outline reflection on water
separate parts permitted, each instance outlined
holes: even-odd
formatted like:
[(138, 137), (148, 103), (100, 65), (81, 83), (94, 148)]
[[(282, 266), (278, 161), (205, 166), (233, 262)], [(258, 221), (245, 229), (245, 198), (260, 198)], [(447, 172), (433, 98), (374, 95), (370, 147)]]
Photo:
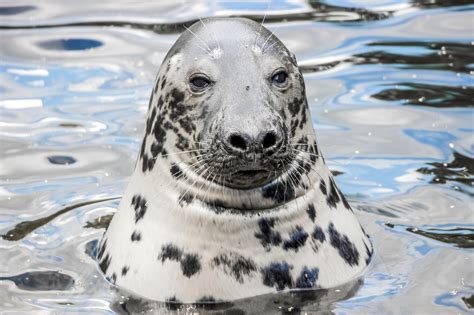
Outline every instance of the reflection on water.
[[(0, 158), (0, 310), (26, 312), (42, 310), (49, 312), (117, 313), (141, 311), (241, 314), (306, 313), (415, 313), (436, 314), (473, 312), (474, 275), (472, 250), (474, 246), (473, 190), (473, 67), (472, 16), (474, 8), (470, 1), (379, 1), (361, 2), (353, 0), (240, 2), (231, 1), (137, 2), (118, 1), (113, 4), (87, 1), (78, 3), (46, 2), (1, 3), (0, 44), (2, 57), (0, 61), (0, 144), (2, 154)], [(109, 284), (98, 270), (95, 260), (99, 238), (108, 225), (133, 168), (144, 128), (143, 121), (153, 80), (163, 57), (181, 31), (203, 16), (245, 16), (261, 21), (266, 13), (266, 23), (296, 55), (306, 81), (308, 99), (322, 149), (340, 187), (354, 207), (363, 225), (375, 243), (376, 255), (363, 280), (330, 290), (265, 296), (222, 304), (181, 305), (174, 303), (154, 303), (129, 294)]]
[[(444, 70), (458, 72), (468, 73), (473, 70), (474, 55), (472, 52), (472, 44), (470, 43), (425, 41), (423, 42), (400, 42), (396, 41), (386, 42), (373, 42), (368, 45), (372, 49), (376, 48), (378, 50), (356, 55), (356, 60), (361, 60), (357, 58), (364, 58), (359, 63), (382, 62), (380, 63), (393, 64), (408, 69)], [(412, 55), (414, 51), (417, 55)]]
[(59, 40), (51, 40), (40, 42), (39, 46), (45, 49), (56, 50), (83, 50), (98, 47), (103, 45), (100, 41), (88, 39), (61, 39)]
[[(42, 217), (36, 220), (28, 221), (23, 221), (14, 226), (14, 228), (10, 230), (1, 236), (4, 240), (13, 241), (17, 241), (22, 239), (30, 233), (39, 228), (45, 225), (53, 220), (59, 216), (77, 208), (83, 207), (88, 205), (95, 204), (101, 202), (118, 199), (120, 198), (108, 198), (100, 200), (95, 200), (83, 202), (73, 205), (64, 208), (48, 216)], [(100, 219), (98, 223), (100, 225)]]
[(30, 5), (23, 5), (21, 6), (4, 6), (0, 7), (0, 15), (15, 15), (33, 10), (37, 7)]
[(13, 282), (19, 289), (31, 291), (46, 291), (57, 290), (62, 291), (70, 289), (74, 284), (74, 280), (71, 276), (57, 272), (51, 271), (46, 271), (42, 272), (29, 272), (22, 274), (14, 276), (8, 277), (0, 277), (0, 280), (8, 280)]
[(454, 151), (453, 153), (454, 159), (448, 163), (444, 163), (438, 162), (427, 163), (430, 167), (424, 167), (417, 170), (417, 172), (424, 174), (435, 175), (430, 182), (432, 184), (444, 184), (448, 181), (453, 181), (461, 183), (469, 186), (473, 186), (474, 166), (474, 159)]
[(294, 314), (315, 313), (322, 314), (331, 313), (332, 303), (353, 297), (362, 284), (361, 280), (356, 280), (351, 283), (331, 290), (305, 290), (295, 293), (270, 294), (261, 296), (257, 298), (244, 299), (231, 302), (215, 303), (212, 297), (209, 300), (205, 298), (200, 302), (192, 305), (184, 305), (172, 300), (165, 303), (158, 303), (132, 297), (128, 297), (125, 292), (120, 300), (113, 304), (111, 308), (119, 313), (124, 311), (133, 314), (152, 310), (166, 312), (174, 311), (178, 313), (188, 313), (201, 312), (215, 314), (264, 314), (269, 313)]
[(55, 155), (53, 156), (48, 156), (47, 158), (50, 163), (55, 164), (67, 165), (76, 163), (76, 159), (72, 157), (68, 156)]
[(462, 248), (474, 248), (474, 228), (470, 228), (456, 227), (446, 226), (442, 228), (413, 227), (407, 227), (399, 225), (395, 226), (396, 225), (390, 223), (386, 223), (387, 227), (405, 230), (409, 232), (430, 238), (444, 243), (453, 244), (457, 247)]
[(474, 95), (474, 88), (460, 87), (440, 86), (434, 85), (399, 82), (396, 88), (389, 88), (371, 96), (377, 99), (389, 101), (400, 101), (406, 104), (422, 106), (449, 107), (473, 107), (472, 99), (472, 95)]

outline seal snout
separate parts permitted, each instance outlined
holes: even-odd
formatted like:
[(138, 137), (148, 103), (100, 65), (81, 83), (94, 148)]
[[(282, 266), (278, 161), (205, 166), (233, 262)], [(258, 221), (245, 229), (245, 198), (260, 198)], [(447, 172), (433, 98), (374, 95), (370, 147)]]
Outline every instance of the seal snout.
[(224, 144), (226, 150), (231, 154), (238, 155), (257, 154), (262, 153), (268, 157), (275, 153), (282, 147), (283, 139), (281, 132), (277, 132), (275, 129), (271, 131), (267, 131), (261, 132), (254, 136), (244, 132), (233, 132), (225, 139)]
[(270, 181), (279, 174), (277, 167), (284, 155), (285, 134), (282, 129), (272, 125), (259, 126), (248, 126), (237, 131), (235, 128), (229, 129), (221, 144), (223, 149), (228, 157), (229, 164), (225, 167), (231, 175), (226, 181), (226, 184), (236, 188), (247, 188), (260, 186)]

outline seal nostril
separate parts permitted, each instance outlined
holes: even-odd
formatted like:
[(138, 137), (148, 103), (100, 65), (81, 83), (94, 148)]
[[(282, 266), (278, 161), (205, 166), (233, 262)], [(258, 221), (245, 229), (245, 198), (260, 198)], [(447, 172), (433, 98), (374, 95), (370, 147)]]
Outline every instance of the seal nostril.
[(229, 137), (229, 141), (230, 145), (234, 147), (242, 150), (246, 150), (247, 146), (246, 142), (243, 137), (237, 134), (234, 134)]
[(267, 133), (264, 138), (262, 143), (263, 147), (263, 148), (267, 149), (275, 145), (276, 143), (276, 137), (274, 133)]

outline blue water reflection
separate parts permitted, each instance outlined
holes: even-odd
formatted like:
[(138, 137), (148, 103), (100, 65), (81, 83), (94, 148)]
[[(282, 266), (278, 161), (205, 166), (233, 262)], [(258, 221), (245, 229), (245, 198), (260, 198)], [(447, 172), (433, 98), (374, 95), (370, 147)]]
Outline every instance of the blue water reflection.
[(85, 50), (102, 46), (104, 44), (100, 41), (89, 39), (83, 39), (77, 38), (75, 39), (63, 39), (44, 41), (39, 43), (39, 46), (45, 49), (54, 50), (64, 50), (68, 51)]
[[(434, 314), (473, 312), (472, 248), (474, 244), (474, 222), (472, 205), (474, 164), (472, 75), (474, 68), (472, 33), (473, 5), (467, 1), (397, 1), (385, 0), (364, 2), (347, 0), (313, 1), (274, 0), (269, 1), (139, 2), (118, 1), (112, 6), (101, 3), (24, 2), (20, 5), (1, 4), (0, 115), (1, 156), (0, 163), (0, 261), (4, 262), (0, 277), (0, 309), (15, 312), (60, 312), (113, 313), (135, 305), (107, 282), (98, 271), (94, 259), (99, 239), (128, 181), (140, 146), (149, 96), (157, 70), (167, 50), (187, 24), (206, 16), (248, 16), (266, 24), (296, 55), (306, 81), (308, 100), (321, 148), (341, 190), (348, 198), (376, 246), (376, 255), (360, 287), (323, 303), (294, 299), (274, 301), (261, 297), (238, 304), (243, 313), (275, 313), (290, 309), (300, 312)], [(151, 309), (162, 311), (164, 305), (152, 305)], [(48, 288), (47, 278), (56, 279)]]

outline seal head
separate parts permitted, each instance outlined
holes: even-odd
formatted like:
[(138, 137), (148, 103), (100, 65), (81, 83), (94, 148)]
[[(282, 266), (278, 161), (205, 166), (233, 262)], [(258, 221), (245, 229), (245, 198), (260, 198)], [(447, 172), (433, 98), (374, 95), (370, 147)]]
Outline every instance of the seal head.
[(197, 302), (231, 300), (285, 290), (328, 288), (342, 284), (361, 275), (372, 255), (372, 245), (334, 181), (318, 148), (306, 98), (303, 77), (298, 68), (295, 56), (265, 27), (248, 19), (236, 18), (217, 18), (196, 22), (180, 36), (163, 61), (151, 95), (144, 137), (136, 167), (121, 203), (100, 245), (99, 256), (100, 268), (112, 282), (143, 296), (161, 301)]

